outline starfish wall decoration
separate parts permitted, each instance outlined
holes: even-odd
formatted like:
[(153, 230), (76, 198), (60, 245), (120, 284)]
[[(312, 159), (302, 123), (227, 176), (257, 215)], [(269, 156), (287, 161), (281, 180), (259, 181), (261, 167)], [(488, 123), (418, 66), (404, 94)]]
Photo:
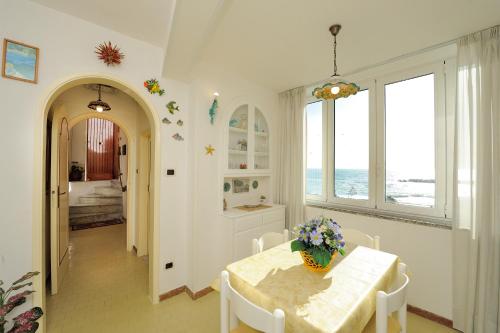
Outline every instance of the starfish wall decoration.
[(212, 156), (214, 154), (215, 150), (215, 148), (210, 144), (207, 146), (205, 146), (206, 154), (206, 155), (210, 155)]

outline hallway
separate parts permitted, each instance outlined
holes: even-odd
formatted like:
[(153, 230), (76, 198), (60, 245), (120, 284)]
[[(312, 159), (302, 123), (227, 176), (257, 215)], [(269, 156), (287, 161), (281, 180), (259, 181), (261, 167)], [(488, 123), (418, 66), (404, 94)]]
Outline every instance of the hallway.
[[(112, 332), (172, 332), (218, 332), (218, 296), (215, 292), (193, 302), (185, 293), (153, 306), (148, 298), (148, 263), (146, 257), (140, 258), (126, 251), (126, 224), (117, 225), (71, 232), (69, 254), (69, 270), (65, 277), (58, 295), (47, 297), (47, 333)], [(194, 327), (198, 323), (198, 330)]]

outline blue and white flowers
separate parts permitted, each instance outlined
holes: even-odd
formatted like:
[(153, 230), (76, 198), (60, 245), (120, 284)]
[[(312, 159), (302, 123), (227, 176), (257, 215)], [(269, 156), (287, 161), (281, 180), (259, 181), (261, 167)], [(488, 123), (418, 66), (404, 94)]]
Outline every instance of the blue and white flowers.
[(336, 251), (343, 255), (345, 254), (344, 248), (345, 244), (341, 231), (341, 226), (331, 219), (321, 216), (313, 219), (303, 224), (299, 225), (294, 228), (294, 232), (298, 237), (296, 240), (292, 241), (291, 246), (292, 252), (297, 251), (304, 251), (309, 253), (317, 263), (324, 267), (326, 267), (330, 262), (332, 256)]

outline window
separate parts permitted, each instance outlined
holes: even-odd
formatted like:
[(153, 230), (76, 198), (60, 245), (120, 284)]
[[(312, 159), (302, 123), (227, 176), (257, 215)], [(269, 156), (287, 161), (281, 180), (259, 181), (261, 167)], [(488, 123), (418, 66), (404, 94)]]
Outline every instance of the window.
[(436, 218), (445, 218), (445, 202), (449, 196), (447, 189), (452, 188), (447, 165), (445, 104), (444, 64), (440, 63), (398, 72), (388, 75), (380, 75), (361, 84), (362, 89), (356, 95), (327, 102), (317, 101), (312, 97), (306, 108), (307, 167), (306, 172), (306, 199), (311, 202), (323, 202), (341, 208), (355, 209), (399, 215), (406, 217), (421, 216)]
[(385, 202), (428, 207), (435, 207), (435, 137), (434, 133), (435, 125), (435, 117), (434, 74), (427, 75), (393, 83), (385, 84), (385, 149), (386, 153), (385, 170)]
[(333, 115), (334, 121), (334, 191), (335, 197), (343, 198), (368, 200), (369, 196), (369, 90), (364, 90), (348, 98), (339, 99), (334, 102), (334, 111)]
[(306, 194), (310, 196), (322, 196), (323, 192), (323, 112), (323, 103), (319, 101), (307, 105), (306, 110), (306, 140), (307, 144), (306, 153)]

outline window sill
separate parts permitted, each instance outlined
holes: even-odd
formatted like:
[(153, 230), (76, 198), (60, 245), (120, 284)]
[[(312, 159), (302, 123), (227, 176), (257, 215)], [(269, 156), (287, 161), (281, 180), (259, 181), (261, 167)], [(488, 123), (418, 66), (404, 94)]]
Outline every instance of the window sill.
[(430, 217), (412, 216), (405, 216), (390, 212), (387, 212), (373, 209), (361, 208), (347, 207), (335, 205), (323, 202), (311, 201), (306, 201), (306, 206), (309, 207), (320, 208), (340, 212), (377, 218), (394, 221), (431, 227), (442, 229), (451, 230), (451, 219)]

